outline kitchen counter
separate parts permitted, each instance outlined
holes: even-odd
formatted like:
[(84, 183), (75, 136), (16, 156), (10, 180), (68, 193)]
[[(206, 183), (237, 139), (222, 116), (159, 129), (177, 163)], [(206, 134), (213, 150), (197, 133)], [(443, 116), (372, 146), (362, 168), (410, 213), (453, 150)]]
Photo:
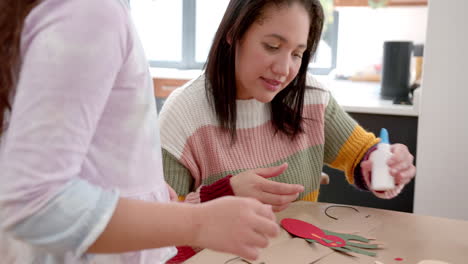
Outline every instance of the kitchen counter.
[(380, 83), (374, 82), (358, 82), (342, 80), (330, 80), (325, 77), (317, 77), (331, 92), (338, 102), (347, 112), (371, 114), (393, 115), (406, 116), (418, 116), (419, 112), (419, 97), (416, 96), (414, 105), (407, 105), (393, 104), (393, 100), (385, 100), (380, 97)]
[[(347, 112), (354, 113), (376, 114), (385, 115), (412, 116), (418, 116), (419, 112), (418, 102), (419, 98), (415, 98), (415, 105), (403, 105), (393, 104), (392, 100), (385, 100), (380, 97), (380, 83), (374, 82), (358, 82), (342, 80), (335, 80), (331, 79), (327, 76), (315, 76), (319, 81), (326, 85), (338, 102)], [(152, 68), (150, 71), (154, 80), (160, 79), (186, 81), (197, 77), (202, 72), (199, 70), (182, 70), (172, 69)], [(170, 90), (176, 87), (166, 87)], [(179, 85), (180, 81), (176, 83)], [(167, 93), (162, 93), (166, 95)]]

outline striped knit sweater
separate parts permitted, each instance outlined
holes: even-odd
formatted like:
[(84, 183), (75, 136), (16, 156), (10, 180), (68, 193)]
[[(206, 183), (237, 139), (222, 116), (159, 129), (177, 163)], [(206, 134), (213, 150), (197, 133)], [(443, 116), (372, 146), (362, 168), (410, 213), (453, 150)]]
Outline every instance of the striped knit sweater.
[(359, 167), (359, 163), (366, 153), (378, 140), (374, 135), (363, 130), (337, 103), (328, 90), (312, 77), (308, 75), (303, 114), (304, 119), (303, 132), (293, 140), (282, 133), (276, 133), (271, 121), (270, 105), (253, 100), (236, 100), (237, 107), (236, 140), (232, 145), (229, 132), (221, 128), (206, 96), (205, 89), (205, 79), (203, 75), (184, 86), (175, 90), (166, 101), (160, 114), (161, 140), (163, 150), (164, 174), (167, 181), (183, 199), (199, 202), (199, 187), (213, 184), (229, 175), (234, 175), (245, 170), (278, 165), (286, 162), (290, 165), (283, 174), (270, 180), (304, 185), (305, 189), (298, 199), (310, 201), (317, 201), (320, 184), (320, 176), (324, 164), (344, 171), (348, 182), (365, 189)]

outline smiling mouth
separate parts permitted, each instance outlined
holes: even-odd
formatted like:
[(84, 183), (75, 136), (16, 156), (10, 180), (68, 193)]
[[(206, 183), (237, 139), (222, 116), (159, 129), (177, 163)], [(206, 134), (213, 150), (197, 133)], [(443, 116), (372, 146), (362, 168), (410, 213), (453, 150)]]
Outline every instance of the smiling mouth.
[(282, 82), (276, 80), (264, 78), (262, 76), (261, 79), (265, 88), (269, 91), (274, 92), (276, 92), (281, 89)]
[(262, 77), (262, 80), (266, 82), (268, 84), (274, 86), (280, 86), (282, 82), (275, 80)]

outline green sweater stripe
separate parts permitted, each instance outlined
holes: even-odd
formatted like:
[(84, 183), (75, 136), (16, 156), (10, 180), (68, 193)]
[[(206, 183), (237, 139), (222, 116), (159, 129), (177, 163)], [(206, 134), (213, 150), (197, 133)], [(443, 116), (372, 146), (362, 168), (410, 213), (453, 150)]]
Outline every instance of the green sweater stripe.
[(339, 153), (345, 142), (347, 141), (357, 125), (357, 123), (344, 111), (340, 107), (336, 101), (333, 97), (331, 97), (325, 113), (325, 143), (324, 164), (330, 164), (337, 159)]
[(191, 192), (194, 186), (194, 180), (190, 173), (188, 169), (181, 164), (173, 155), (163, 148), (162, 150), (163, 160), (163, 164), (164, 176), (166, 181), (176, 192), (180, 196), (184, 196)]
[[(268, 164), (264, 167), (268, 167), (280, 165), (285, 162), (288, 162), (288, 169), (282, 174), (273, 178), (268, 179), (279, 182), (291, 183), (304, 185), (305, 189), (303, 193), (299, 197), (300, 200), (307, 194), (320, 188), (320, 178), (322, 170), (321, 164), (312, 161), (317, 160), (322, 160), (323, 146), (319, 145), (320, 146), (314, 146), (294, 154), (286, 158), (270, 164)], [(176, 191), (179, 195), (184, 196), (191, 192), (196, 191), (193, 189), (193, 179), (190, 175), (189, 171), (178, 162), (171, 154), (164, 150), (162, 151), (165, 156), (164, 170), (166, 177), (166, 181), (172, 186), (177, 187)], [(240, 170), (229, 171), (209, 176), (201, 183), (204, 185), (209, 185), (228, 175), (234, 175), (249, 169), (238, 169)], [(191, 183), (189, 184), (189, 179), (191, 179)], [(179, 176), (175, 175), (176, 172)]]

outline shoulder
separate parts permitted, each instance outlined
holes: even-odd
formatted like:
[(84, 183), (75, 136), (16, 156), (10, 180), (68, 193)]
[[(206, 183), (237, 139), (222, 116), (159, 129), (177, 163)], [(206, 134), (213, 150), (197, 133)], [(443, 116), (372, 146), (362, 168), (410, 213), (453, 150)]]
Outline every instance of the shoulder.
[[(63, 21), (68, 21), (79, 20), (82, 24), (82, 26), (95, 22), (114, 22), (119, 18), (129, 15), (129, 6), (122, 0), (101, 0), (97, 1), (93, 0), (69, 0), (65, 1), (61, 0), (42, 0), (30, 13), (27, 19), (37, 19), (38, 14), (43, 15), (42, 18), (48, 18), (53, 19), (62, 18)], [(98, 28), (104, 25), (101, 24), (93, 24), (94, 28)], [(62, 17), (65, 15), (69, 15), (66, 17)], [(91, 28), (86, 29), (91, 31)]]
[(161, 122), (165, 122), (168, 117), (173, 117), (182, 113), (188, 117), (201, 113), (206, 113), (210, 110), (205, 90), (205, 79), (203, 74), (182, 86), (174, 90), (170, 95), (165, 102), (163, 106), (160, 114), (160, 118)]
[(314, 77), (310, 74), (308, 73), (307, 75), (306, 82), (305, 99), (304, 104), (307, 105), (316, 104), (327, 105), (330, 99), (330, 93), (328, 89), (324, 84), (320, 82)]
[(216, 118), (207, 99), (205, 89), (205, 79), (203, 75), (194, 79), (183, 86), (173, 91), (165, 102), (159, 115), (159, 119), (161, 135), (161, 143), (163, 148), (167, 150), (172, 154), (176, 156), (181, 152), (186, 140), (197, 132), (199, 128), (210, 125), (217, 125)]
[(98, 1), (92, 0), (44, 0), (30, 12), (25, 21), (25, 28), (28, 32), (34, 34), (49, 29), (57, 31), (66, 36), (73, 36), (72, 34), (77, 36), (75, 39), (84, 35), (99, 37), (99, 34), (109, 35), (116, 31), (124, 29), (130, 20), (128, 8), (122, 0), (102, 0)]

